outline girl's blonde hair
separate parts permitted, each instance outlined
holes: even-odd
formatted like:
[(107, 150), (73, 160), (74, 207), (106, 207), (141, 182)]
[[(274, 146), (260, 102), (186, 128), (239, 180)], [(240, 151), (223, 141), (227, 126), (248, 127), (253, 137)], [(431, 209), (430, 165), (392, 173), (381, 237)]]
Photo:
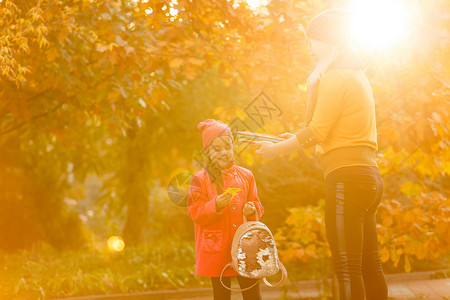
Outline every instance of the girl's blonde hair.
[(327, 70), (330, 66), (338, 57), (340, 53), (340, 48), (337, 46), (328, 43), (324, 43), (316, 40), (311, 39), (311, 45), (317, 57), (318, 61), (314, 69), (309, 76), (307, 80), (308, 84), (313, 84), (319, 80)]

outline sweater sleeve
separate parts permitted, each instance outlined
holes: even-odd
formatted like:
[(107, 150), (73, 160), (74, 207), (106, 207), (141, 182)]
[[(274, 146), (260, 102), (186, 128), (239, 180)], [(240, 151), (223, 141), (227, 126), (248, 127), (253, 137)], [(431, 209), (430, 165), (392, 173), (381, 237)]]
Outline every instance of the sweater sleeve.
[(302, 148), (308, 148), (313, 146), (317, 144), (318, 142), (317, 138), (315, 136), (312, 131), (310, 127), (306, 127), (301, 129), (295, 134), (296, 136), (298, 141)]
[[(264, 209), (258, 197), (257, 193), (257, 189), (255, 179), (252, 173), (250, 172), (248, 180), (249, 180), (249, 186), (247, 198), (247, 202), (253, 202), (256, 208), (256, 213), (260, 219), (264, 212)], [(253, 215), (249, 217), (248, 218), (249, 221), (252, 221), (256, 220), (256, 217), (257, 216)]]
[(346, 91), (344, 78), (337, 72), (332, 71), (325, 74), (321, 80), (319, 85), (317, 103), (314, 111), (312, 120), (308, 127), (310, 128), (313, 135), (319, 142), (323, 142), (327, 137), (334, 124), (338, 118), (343, 108), (345, 93)]
[(191, 182), (189, 191), (188, 204), (188, 214), (195, 223), (202, 226), (206, 226), (216, 221), (220, 218), (223, 213), (223, 209), (218, 212), (216, 210), (216, 198), (209, 199), (207, 196), (207, 192), (203, 185), (199, 176), (194, 176)]

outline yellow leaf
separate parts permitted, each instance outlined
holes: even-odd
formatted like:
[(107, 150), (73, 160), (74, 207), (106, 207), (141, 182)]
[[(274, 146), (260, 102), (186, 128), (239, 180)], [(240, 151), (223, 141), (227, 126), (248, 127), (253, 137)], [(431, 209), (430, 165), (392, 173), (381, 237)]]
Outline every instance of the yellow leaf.
[(446, 232), (449, 226), (449, 224), (448, 223), (440, 222), (442, 223), (438, 223), (435, 228), (435, 233), (438, 235), (440, 235)]
[(384, 218), (383, 219), (382, 223), (384, 227), (390, 227), (393, 223), (393, 217), (391, 216), (387, 216)]
[(189, 58), (188, 62), (189, 60), (189, 64), (190, 63), (194, 65), (201, 66), (204, 62), (203, 60), (195, 58)]
[(113, 47), (117, 47), (119, 46), (115, 43), (110, 43), (108, 46), (109, 51), (111, 51), (115, 48)]
[(240, 188), (227, 188), (225, 191), (225, 193), (231, 193), (233, 198), (235, 196), (242, 190)]
[(107, 97), (108, 100), (115, 100), (120, 96), (120, 92), (117, 90), (110, 90), (112, 91), (108, 92)]
[(42, 37), (39, 43), (39, 47), (42, 48), (47, 47), (49, 44), (48, 40), (46, 38)]
[(226, 109), (222, 106), (218, 106), (213, 110), (212, 114), (216, 116), (218, 116), (222, 114), (225, 110)]
[(306, 92), (307, 89), (307, 85), (305, 84), (301, 84), (303, 85), (299, 85), (298, 87), (300, 91), (305, 92)]
[(400, 189), (404, 195), (405, 194), (408, 198), (409, 197), (417, 196), (422, 191), (421, 186), (413, 182), (409, 181), (401, 185)]
[(188, 66), (184, 71), (183, 74), (186, 78), (186, 79), (190, 80), (194, 80), (196, 78), (197, 74), (197, 72), (192, 68)]
[(54, 61), (55, 59), (55, 58), (59, 57), (59, 54), (56, 48), (54, 47), (50, 48), (47, 52), (46, 50), (46, 57), (48, 61)]
[(305, 250), (309, 257), (310, 256), (316, 258), (317, 258), (316, 246), (315, 244), (311, 244), (307, 246)]
[(408, 211), (404, 214), (403, 220), (404, 219), (405, 222), (410, 222), (411, 224), (414, 220), (415, 222), (415, 217), (413, 213), (414, 212)]
[(108, 46), (107, 45), (97, 44), (96, 46), (96, 50), (99, 52), (106, 52), (104, 51), (108, 50)]
[(242, 120), (246, 119), (247, 115), (245, 111), (242, 109), (237, 109), (236, 114), (237, 117)]
[(390, 255), (389, 250), (385, 247), (383, 247), (380, 251), (380, 257), (382, 262), (387, 262), (389, 259)]
[(177, 69), (183, 64), (183, 60), (179, 58), (174, 58), (176, 59), (172, 59), (169, 63), (169, 66), (172, 68)]
[(130, 46), (128, 46), (124, 47), (124, 48), (126, 52), (126, 54), (129, 54), (135, 51), (135, 48)]

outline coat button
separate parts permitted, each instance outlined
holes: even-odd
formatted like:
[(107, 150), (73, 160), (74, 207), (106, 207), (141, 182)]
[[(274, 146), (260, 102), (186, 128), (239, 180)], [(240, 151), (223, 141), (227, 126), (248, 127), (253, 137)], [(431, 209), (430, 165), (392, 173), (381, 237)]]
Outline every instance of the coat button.
[(235, 210), (236, 210), (236, 206), (232, 206), (232, 209)]
[(236, 229), (237, 225), (238, 224), (233, 224), (233, 228), (234, 226)]

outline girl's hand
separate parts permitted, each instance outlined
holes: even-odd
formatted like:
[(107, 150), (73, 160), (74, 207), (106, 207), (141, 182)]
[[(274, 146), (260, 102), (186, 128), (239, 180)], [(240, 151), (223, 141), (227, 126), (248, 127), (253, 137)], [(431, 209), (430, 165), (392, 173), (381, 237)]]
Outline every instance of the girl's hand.
[(254, 143), (261, 146), (256, 152), (256, 153), (261, 155), (265, 158), (270, 160), (274, 158), (280, 154), (276, 151), (276, 149), (274, 143), (267, 141), (255, 141)]
[(248, 202), (244, 205), (243, 210), (243, 214), (247, 217), (249, 217), (256, 213), (256, 208), (254, 203), (252, 202)]
[(288, 139), (294, 136), (295, 134), (287, 132), (286, 133), (280, 134), (279, 137), (286, 139)]
[(216, 211), (218, 211), (223, 208), (231, 202), (232, 198), (232, 194), (230, 193), (224, 193), (218, 196), (217, 195), (216, 202)]

